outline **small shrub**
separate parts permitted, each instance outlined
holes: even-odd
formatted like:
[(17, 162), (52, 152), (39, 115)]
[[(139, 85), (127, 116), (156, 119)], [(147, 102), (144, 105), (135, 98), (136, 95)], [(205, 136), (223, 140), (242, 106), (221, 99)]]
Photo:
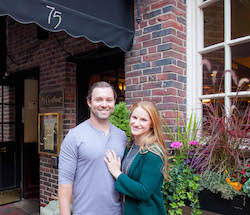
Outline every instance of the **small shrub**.
[(236, 195), (240, 195), (241, 193), (233, 188), (226, 180), (227, 174), (224, 173), (222, 174), (221, 175), (214, 172), (208, 171), (210, 172), (206, 172), (205, 174), (201, 176), (200, 186), (198, 187), (199, 191), (203, 190), (204, 188), (214, 193), (222, 195), (221, 196), (221, 198), (228, 199), (233, 199)]
[(110, 118), (110, 122), (116, 126), (117, 127), (124, 131), (125, 131), (126, 134), (128, 139), (130, 139), (130, 133), (129, 120), (130, 112), (126, 107), (126, 103), (124, 102), (120, 102), (120, 103), (116, 105), (113, 113), (111, 117)]
[(248, 140), (248, 136), (250, 132), (250, 111), (248, 106), (245, 111), (240, 118), (235, 103), (234, 110), (235, 111), (231, 111), (231, 115), (227, 117), (224, 107), (217, 104), (214, 105), (211, 103), (207, 105), (207, 113), (206, 120), (203, 125), (203, 131), (201, 135), (203, 138), (203, 143), (197, 150), (193, 157), (194, 158), (191, 162), (191, 167), (197, 170), (198, 173), (203, 174), (209, 171), (212, 171), (220, 175), (226, 171), (227, 171), (231, 174), (232, 169), (241, 170), (244, 163), (246, 163), (245, 153), (244, 152), (250, 148), (250, 144)]

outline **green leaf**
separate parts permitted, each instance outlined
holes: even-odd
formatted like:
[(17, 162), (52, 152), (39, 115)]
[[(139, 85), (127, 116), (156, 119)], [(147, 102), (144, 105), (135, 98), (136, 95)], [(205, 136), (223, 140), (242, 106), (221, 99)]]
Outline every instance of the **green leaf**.
[(177, 214), (182, 214), (182, 210), (183, 209), (179, 208), (176, 213)]
[(169, 210), (168, 213), (171, 215), (175, 215), (175, 212), (173, 210)]
[(174, 202), (170, 204), (171, 208), (175, 209), (176, 208), (178, 207), (176, 203)]
[(184, 201), (181, 201), (176, 204), (180, 207), (181, 207), (185, 206)]

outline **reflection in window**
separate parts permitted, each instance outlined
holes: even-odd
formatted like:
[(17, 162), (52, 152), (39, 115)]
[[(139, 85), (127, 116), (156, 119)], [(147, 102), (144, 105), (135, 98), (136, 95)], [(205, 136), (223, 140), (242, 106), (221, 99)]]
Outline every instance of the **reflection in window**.
[(232, 116), (239, 119), (238, 121), (239, 121), (242, 126), (242, 129), (246, 129), (249, 131), (248, 136), (249, 139), (250, 137), (250, 117), (249, 113), (250, 109), (250, 97), (235, 97), (237, 98), (232, 98), (231, 101), (232, 105), (231, 106), (231, 112)]
[(250, 29), (249, 25), (250, 21), (250, 1), (244, 1), (236, 0), (232, 0), (231, 6), (232, 10), (231, 23), (232, 31), (232, 35), (231, 33), (232, 39), (250, 35)]
[[(0, 89), (0, 141), (3, 142), (15, 141), (15, 119), (16, 115), (15, 110), (15, 104), (14, 106), (15, 100), (15, 91), (13, 87), (5, 86), (1, 86)], [(3, 94), (3, 99), (2, 96), (2, 92)], [(3, 93), (2, 91), (3, 88)]]
[(204, 45), (205, 47), (219, 43), (224, 41), (224, 5), (223, 0), (221, 0), (204, 9)]
[(224, 49), (222, 49), (206, 54), (205, 53), (202, 57), (203, 61), (203, 95), (218, 93), (220, 93), (224, 92)]
[(239, 81), (236, 84), (233, 80), (232, 83), (232, 90), (233, 92), (240, 91), (246, 91), (250, 89), (250, 81), (249, 83), (250, 77), (250, 52), (249, 54), (250, 47), (250, 43), (247, 43), (238, 45), (232, 47), (232, 67), (236, 74), (236, 77), (237, 75)]

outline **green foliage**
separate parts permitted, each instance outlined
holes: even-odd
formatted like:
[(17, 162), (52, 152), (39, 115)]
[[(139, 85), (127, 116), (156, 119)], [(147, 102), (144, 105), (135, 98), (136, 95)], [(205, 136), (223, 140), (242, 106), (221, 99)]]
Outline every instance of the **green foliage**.
[(226, 180), (227, 175), (225, 174), (219, 174), (212, 171), (209, 171), (202, 175), (201, 178), (199, 189), (199, 191), (203, 190), (205, 188), (209, 190), (214, 193), (218, 193), (222, 195), (220, 196), (225, 199), (233, 199), (234, 196), (238, 195), (242, 194), (241, 193), (233, 188)]
[(250, 178), (244, 183), (243, 188), (243, 192), (247, 194), (249, 198), (250, 196)]
[(164, 197), (164, 204), (167, 210), (170, 215), (182, 214), (182, 208), (188, 202), (192, 209), (192, 215), (201, 214), (198, 196), (198, 188), (200, 180), (199, 176), (193, 173), (192, 169), (190, 169), (188, 165), (185, 165), (183, 160), (177, 159), (173, 158), (173, 164), (169, 172), (170, 179), (169, 181), (165, 181), (162, 187), (162, 193)]
[(113, 113), (111, 117), (110, 118), (110, 122), (116, 126), (117, 127), (124, 131), (125, 131), (126, 134), (128, 139), (130, 138), (130, 134), (129, 119), (130, 112), (126, 107), (126, 103), (124, 102), (120, 102), (120, 103), (116, 105)]

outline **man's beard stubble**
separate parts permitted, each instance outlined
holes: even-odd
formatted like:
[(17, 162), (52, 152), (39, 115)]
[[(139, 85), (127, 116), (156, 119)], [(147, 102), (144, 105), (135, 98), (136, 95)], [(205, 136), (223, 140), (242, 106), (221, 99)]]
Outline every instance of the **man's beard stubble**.
[(112, 114), (113, 112), (114, 111), (110, 111), (108, 115), (106, 116), (101, 115), (99, 112), (100, 111), (94, 111), (91, 109), (90, 108), (91, 114), (92, 114), (96, 117), (95, 118), (102, 120), (108, 120)]

